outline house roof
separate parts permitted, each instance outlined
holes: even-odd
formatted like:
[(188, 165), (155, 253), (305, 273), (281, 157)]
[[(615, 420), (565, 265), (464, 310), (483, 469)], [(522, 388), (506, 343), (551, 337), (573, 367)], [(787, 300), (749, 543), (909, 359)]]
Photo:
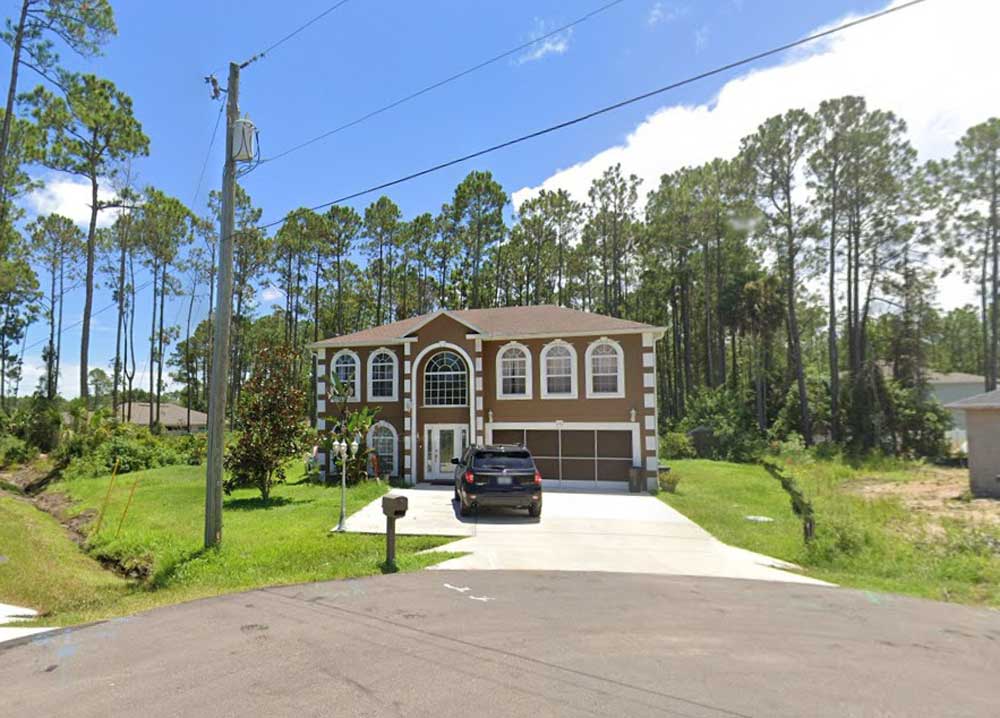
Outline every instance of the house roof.
[(362, 346), (404, 342), (417, 330), (439, 316), (448, 316), (467, 326), (471, 332), (483, 339), (512, 339), (559, 335), (565, 336), (647, 332), (662, 333), (662, 328), (647, 324), (553, 305), (536, 305), (538, 306), (458, 310), (443, 310), (402, 320), (341, 336), (322, 340), (310, 346), (316, 348), (346, 346)]
[[(162, 402), (160, 406), (160, 424), (168, 429), (187, 428), (187, 409), (179, 404)], [(151, 405), (147, 402), (131, 402), (131, 423), (139, 425), (149, 425)], [(206, 413), (191, 409), (191, 425), (201, 427), (206, 426), (208, 417)], [(126, 417), (130, 414), (126, 405), (119, 408), (119, 412)], [(155, 417), (155, 404), (152, 411)]]
[(976, 410), (1000, 409), (1000, 389), (966, 398), (945, 405), (945, 408), (953, 409)]
[(985, 380), (984, 376), (961, 372), (951, 372), (945, 373), (929, 371), (927, 377), (930, 384), (984, 384)]

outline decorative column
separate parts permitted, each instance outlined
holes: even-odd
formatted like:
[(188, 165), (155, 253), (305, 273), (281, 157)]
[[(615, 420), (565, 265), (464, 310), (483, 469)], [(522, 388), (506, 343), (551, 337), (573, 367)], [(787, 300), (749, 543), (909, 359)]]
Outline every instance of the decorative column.
[(405, 342), (402, 347), (403, 359), (403, 391), (402, 395), (403, 415), (403, 465), (405, 480), (408, 485), (415, 485), (414, 463), (416, 454), (415, 449), (414, 433), (417, 427), (411, 426), (411, 407), (412, 375), (411, 342)]
[(474, 347), (474, 383), (475, 407), (474, 418), (475, 424), (473, 433), (469, 440), (476, 444), (483, 444), (484, 440), (484, 399), (482, 345), (482, 340), (477, 338)]
[[(316, 391), (316, 430), (322, 431), (326, 429), (326, 397), (327, 357), (325, 348), (316, 349), (316, 374), (317, 378)], [(320, 479), (325, 483), (329, 474), (326, 453), (318, 453), (317, 458), (319, 469)]]
[(655, 338), (652, 333), (643, 333), (642, 338), (643, 392), (644, 399), (642, 416), (643, 420), (642, 432), (643, 438), (643, 452), (647, 474), (647, 490), (651, 490), (657, 485), (659, 439), (658, 434), (656, 364), (656, 353)]

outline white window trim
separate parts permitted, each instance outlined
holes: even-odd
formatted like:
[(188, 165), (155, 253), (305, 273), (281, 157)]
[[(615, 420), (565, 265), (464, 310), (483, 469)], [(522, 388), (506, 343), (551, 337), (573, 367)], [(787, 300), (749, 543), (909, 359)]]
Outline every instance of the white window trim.
[(459, 357), (461, 363), (466, 364), (465, 360), (467, 356), (456, 351), (453, 345), (443, 345), (439, 347), (435, 346), (438, 350), (432, 353), (424, 364), (420, 392), (420, 396), (422, 400), (421, 408), (437, 409), (442, 408), (464, 408), (473, 406), (472, 398), (474, 391), (470, 381), (471, 374), (468, 370), (468, 366), (466, 365), (466, 403), (458, 404), (426, 404), (426, 387), (427, 365), (437, 354), (448, 352), (452, 353)]
[(331, 380), (331, 386), (334, 377), (336, 376), (336, 365), (337, 361), (341, 356), (346, 355), (352, 357), (355, 363), (356, 370), (354, 379), (353, 396), (348, 399), (348, 403), (360, 403), (362, 398), (361, 393), (361, 374), (362, 364), (357, 353), (349, 349), (342, 349), (333, 355), (328, 365), (328, 370)]
[(389, 422), (384, 420), (380, 420), (371, 426), (366, 436), (366, 443), (369, 449), (374, 450), (372, 443), (373, 434), (375, 429), (381, 427), (388, 428), (392, 433), (394, 442), (393, 447), (393, 471), (389, 476), (399, 476), (399, 452), (400, 444), (398, 432), (394, 426)]
[[(496, 394), (498, 400), (529, 400), (533, 398), (533, 368), (532, 353), (528, 347), (518, 342), (509, 342), (498, 349), (495, 360), (496, 384)], [(524, 394), (508, 394), (503, 392), (502, 361), (504, 353), (511, 349), (520, 349), (526, 357), (526, 378)]]
[[(399, 399), (399, 362), (398, 358), (394, 352), (386, 347), (380, 347), (369, 353), (367, 363), (367, 394), (369, 402), (397, 402)], [(393, 368), (393, 375), (392, 394), (388, 397), (376, 397), (373, 393), (373, 366), (375, 357), (382, 353), (386, 353), (392, 358)]]
[[(545, 345), (540, 354), (540, 372), (541, 390), (540, 395), (542, 399), (578, 399), (578, 356), (575, 348), (571, 343), (558, 339)], [(564, 347), (569, 350), (571, 361), (571, 389), (569, 393), (563, 394), (550, 394), (548, 390), (547, 375), (547, 355), (550, 350), (558, 346)]]
[[(621, 346), (617, 341), (604, 336), (590, 344), (585, 352), (585, 367), (586, 395), (587, 399), (621, 398), (625, 397), (624, 352)], [(617, 376), (618, 392), (594, 392), (592, 383), (593, 375), (591, 358), (594, 350), (601, 345), (609, 345), (616, 351), (618, 358)]]

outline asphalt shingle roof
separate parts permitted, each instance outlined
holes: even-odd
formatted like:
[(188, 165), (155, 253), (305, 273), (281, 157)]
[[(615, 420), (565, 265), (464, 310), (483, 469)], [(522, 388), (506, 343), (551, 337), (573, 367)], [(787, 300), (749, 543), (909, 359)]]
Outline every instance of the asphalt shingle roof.
[(983, 409), (1000, 409), (1000, 389), (969, 397), (947, 404), (945, 408), (954, 409), (980, 410)]
[(439, 311), (320, 341), (312, 346), (321, 347), (374, 344), (401, 340), (436, 316), (445, 313), (470, 326), (470, 332), (479, 331), (484, 338), (519, 337), (565, 333), (608, 333), (643, 330), (656, 331), (660, 328), (648, 324), (552, 305)]

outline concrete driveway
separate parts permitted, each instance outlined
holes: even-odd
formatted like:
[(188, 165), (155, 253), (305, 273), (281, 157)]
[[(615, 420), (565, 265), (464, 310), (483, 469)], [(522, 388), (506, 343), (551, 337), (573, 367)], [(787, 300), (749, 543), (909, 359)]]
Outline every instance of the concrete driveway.
[[(433, 569), (598, 571), (750, 579), (827, 585), (822, 582), (793, 572), (794, 566), (774, 558), (728, 546), (654, 496), (639, 494), (546, 490), (542, 518), (533, 520), (523, 512), (496, 510), (465, 518), (458, 516), (451, 487), (422, 487), (395, 491), (408, 497), (409, 509), (406, 517), (397, 522), (397, 534), (453, 536), (459, 539), (437, 550), (468, 552), (465, 556), (444, 561)], [(347, 531), (363, 533), (384, 533), (385, 523), (380, 498), (348, 518)]]

